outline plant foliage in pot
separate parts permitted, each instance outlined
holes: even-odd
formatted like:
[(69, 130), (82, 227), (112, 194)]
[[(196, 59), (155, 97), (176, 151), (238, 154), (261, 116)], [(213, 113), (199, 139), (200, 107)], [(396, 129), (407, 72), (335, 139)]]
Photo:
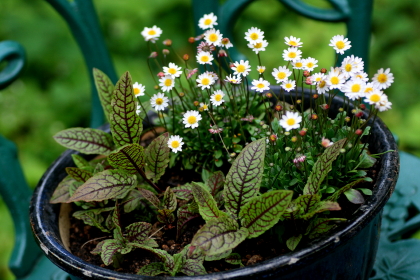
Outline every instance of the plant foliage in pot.
[[(391, 194), (398, 175), (398, 158), (394, 138), (377, 116), (377, 112), (389, 109), (391, 105), (383, 91), (393, 82), (392, 72), (379, 70), (369, 83), (361, 59), (353, 56), (344, 58), (342, 66), (314, 73), (318, 62), (313, 58), (301, 59), (300, 40), (294, 37), (285, 38), (288, 48), (282, 52), (286, 65), (273, 70), (272, 75), (280, 87), (270, 87), (263, 65), (258, 66), (258, 77), (248, 86), (250, 66), (248, 61), (229, 62), (228, 49), (232, 43), (213, 27), (217, 18), (211, 14), (203, 16), (198, 25), (207, 31), (190, 41), (201, 41), (197, 48), (196, 62), (205, 70), (199, 74), (197, 68), (191, 68), (188, 55), (183, 56), (184, 68), (166, 60), (169, 50), (163, 50), (163, 59), (153, 52), (147, 61), (156, 62), (159, 80), (158, 92), (145, 101), (146, 90), (126, 72), (114, 86), (99, 69), (94, 69), (94, 76), (111, 132), (88, 128), (71, 128), (57, 133), (54, 138), (69, 150), (53, 164), (41, 180), (34, 194), (31, 206), (31, 223), (40, 246), (53, 262), (76, 277), (84, 279), (146, 279), (150, 276), (165, 275), (171, 277), (195, 276), (199, 279), (245, 278), (308, 279), (367, 279), (375, 257), (381, 209)], [(76, 230), (90, 237), (94, 229), (103, 235), (92, 237), (86, 244), (93, 246), (91, 252), (102, 264), (91, 264), (74, 255), (79, 248), (69, 249), (58, 226), (59, 204), (72, 205), (71, 216), (88, 225)], [(260, 54), (268, 45), (261, 30), (252, 27), (245, 35), (249, 47), (255, 51), (261, 64)], [(350, 42), (342, 36), (333, 36), (330, 44), (340, 55), (350, 47)], [(142, 34), (153, 48), (162, 31), (154, 27), (144, 29)], [(127, 263), (133, 259), (142, 263), (130, 273)], [(151, 107), (158, 113), (153, 121), (147, 113)], [(143, 122), (154, 123), (151, 127), (143, 127)], [(164, 40), (165, 46), (171, 46), (170, 40)], [(335, 96), (341, 91), (345, 98)], [(262, 244), (269, 242), (269, 250)]]

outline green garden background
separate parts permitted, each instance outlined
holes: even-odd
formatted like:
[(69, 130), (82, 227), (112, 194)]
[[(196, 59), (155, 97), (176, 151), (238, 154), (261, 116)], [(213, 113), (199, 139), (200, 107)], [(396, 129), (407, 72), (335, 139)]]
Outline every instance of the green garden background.
[[(65, 128), (77, 126), (87, 126), (89, 122), (90, 87), (86, 68), (81, 54), (64, 21), (46, 1), (0, 0), (0, 41), (11, 40), (20, 42), (27, 50), (27, 65), (21, 78), (5, 90), (0, 91), (0, 133), (17, 144), (24, 171), (30, 187), (34, 187), (51, 162), (65, 150), (52, 140), (52, 135)], [(420, 41), (417, 36), (420, 25), (420, 1), (402, 0), (375, 0), (374, 4), (369, 74), (370, 78), (380, 68), (390, 68), (396, 80), (386, 92), (393, 105), (393, 109), (380, 115), (399, 139), (400, 148), (420, 157), (420, 83), (417, 79), (420, 72)], [(124, 0), (120, 1), (106, 0), (95, 0), (105, 37), (119, 75), (129, 69), (134, 80), (146, 85), (146, 90), (155, 86), (147, 69), (146, 58), (150, 54), (140, 33), (144, 27), (156, 25), (163, 29), (162, 39), (171, 38), (179, 54), (192, 53), (187, 38), (194, 35), (192, 18), (189, 0)], [(256, 57), (246, 47), (243, 37), (246, 30), (253, 26), (262, 28), (269, 43), (267, 51), (262, 53), (262, 63), (271, 72), (273, 68), (282, 65), (281, 52), (285, 47), (283, 38), (290, 35), (301, 38), (304, 44), (302, 49), (304, 58), (310, 56), (319, 60), (319, 65), (328, 69), (334, 62), (334, 53), (328, 45), (330, 38), (338, 34), (345, 34), (344, 24), (319, 23), (302, 17), (285, 9), (277, 0), (257, 0), (244, 12), (235, 27), (235, 39), (240, 48), (250, 59), (255, 68)], [(13, 224), (4, 203), (0, 197), (0, 254), (0, 279), (10, 280), (15, 279), (6, 267), (14, 242)], [(319, 0), (305, 1), (323, 8), (330, 5)], [(0, 70), (6, 65), (0, 63)]]

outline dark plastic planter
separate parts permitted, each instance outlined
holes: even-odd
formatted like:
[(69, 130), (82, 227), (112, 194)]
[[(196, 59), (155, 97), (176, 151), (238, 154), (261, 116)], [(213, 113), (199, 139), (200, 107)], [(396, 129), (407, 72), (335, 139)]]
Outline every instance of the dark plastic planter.
[[(383, 155), (380, 160), (381, 167), (373, 190), (373, 194), (353, 215), (348, 223), (339, 227), (329, 235), (315, 240), (305, 248), (254, 265), (228, 271), (193, 277), (150, 277), (116, 272), (87, 263), (66, 251), (60, 238), (58, 227), (59, 205), (53, 205), (48, 202), (56, 186), (66, 176), (64, 168), (73, 165), (71, 155), (74, 151), (67, 151), (55, 161), (43, 176), (34, 193), (30, 208), (30, 217), (31, 225), (37, 241), (42, 249), (50, 260), (62, 269), (72, 275), (74, 279), (220, 279), (276, 279), (289, 280), (306, 279), (310, 280), (319, 279), (325, 280), (332, 279), (359, 280), (368, 279), (374, 263), (379, 239), (379, 232), (383, 208), (393, 191), (398, 177), (399, 167), (399, 161), (396, 143), (391, 133), (380, 119), (376, 119), (372, 129), (372, 135), (369, 140), (370, 148), (373, 153), (377, 153), (394, 150)], [(342, 104), (341, 99), (335, 98), (331, 108), (337, 110)]]

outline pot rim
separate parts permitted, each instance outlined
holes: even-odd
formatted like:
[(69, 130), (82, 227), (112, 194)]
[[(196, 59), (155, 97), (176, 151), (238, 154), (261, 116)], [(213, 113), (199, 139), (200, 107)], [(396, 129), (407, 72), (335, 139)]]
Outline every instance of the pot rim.
[[(394, 137), (379, 117), (372, 126), (372, 131), (380, 138), (371, 140), (381, 144), (380, 152), (393, 150), (382, 155), (380, 159), (382, 166), (378, 173), (372, 196), (353, 214), (354, 218), (346, 225), (333, 230), (331, 235), (321, 237), (310, 242), (308, 246), (253, 265), (226, 271), (197, 276), (184, 276), (168, 277), (156, 276), (152, 277), (118, 272), (90, 264), (68, 252), (63, 246), (59, 236), (55, 234), (58, 230), (43, 223), (44, 216), (52, 214), (49, 208), (44, 206), (48, 203), (54, 188), (48, 187), (54, 183), (56, 184), (62, 179), (53, 174), (58, 170), (72, 165), (71, 156), (74, 150), (67, 150), (52, 164), (42, 177), (33, 194), (30, 207), (30, 222), (37, 242), (48, 258), (59, 267), (75, 276), (89, 279), (97, 277), (101, 279), (178, 279), (234, 279), (239, 277), (255, 275), (268, 274), (272, 271), (281, 269), (283, 272), (299, 269), (301, 260), (316, 260), (351, 238), (367, 225), (382, 209), (394, 190), (399, 171), (399, 159), (397, 146)], [(333, 104), (338, 103), (344, 99), (335, 96)]]

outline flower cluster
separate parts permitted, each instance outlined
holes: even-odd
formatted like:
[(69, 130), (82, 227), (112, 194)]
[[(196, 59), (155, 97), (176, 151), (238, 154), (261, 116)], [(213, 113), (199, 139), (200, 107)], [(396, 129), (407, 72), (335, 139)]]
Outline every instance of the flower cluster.
[[(188, 42), (197, 44), (195, 61), (190, 60), (190, 54), (175, 57), (179, 59), (177, 63), (160, 59), (157, 52), (150, 56), (160, 66), (151, 72), (158, 71), (159, 85), (155, 88), (158, 92), (153, 94), (146, 92), (144, 86), (134, 83), (134, 92), (141, 102), (140, 106), (147, 107), (148, 103), (158, 113), (159, 119), (158, 125), (162, 125), (172, 135), (167, 144), (174, 153), (172, 162), (182, 162), (185, 168), (202, 168), (211, 170), (229, 163), (242, 149), (248, 143), (255, 139), (267, 137), (267, 144), (272, 151), (267, 158), (267, 174), (278, 172), (298, 172), (307, 175), (317, 154), (340, 139), (347, 138), (347, 145), (343, 152), (352, 164), (344, 168), (349, 171), (356, 167), (365, 145), (360, 146), (361, 137), (370, 133), (366, 119), (374, 119), (377, 113), (390, 109), (392, 104), (383, 91), (393, 83), (394, 76), (389, 69), (380, 69), (370, 80), (364, 69), (363, 59), (354, 55), (343, 57), (344, 53), (351, 48), (351, 42), (342, 35), (333, 36), (329, 44), (337, 54), (337, 67), (319, 69), (318, 60), (312, 57), (304, 57), (302, 39), (293, 36), (285, 37), (285, 48), (280, 55), (284, 63), (271, 70), (271, 75), (266, 75), (266, 67), (261, 64), (261, 55), (269, 45), (262, 30), (252, 26), (245, 34), (246, 45), (258, 56), (259, 65), (253, 68), (248, 60), (236, 60), (229, 55), (229, 49), (234, 45), (217, 28), (217, 16), (212, 13), (203, 16), (197, 25), (204, 31), (200, 36), (190, 38)], [(332, 98), (337, 95), (342, 95), (353, 108), (341, 108), (336, 116), (330, 116), (329, 111)], [(155, 45), (163, 31), (155, 26), (141, 31), (145, 40)], [(283, 173), (272, 185), (299, 184)], [(311, 108), (305, 107), (303, 100), (304, 95), (311, 100)], [(145, 94), (151, 97), (148, 101), (143, 98)], [(165, 50), (165, 59), (169, 51)]]

